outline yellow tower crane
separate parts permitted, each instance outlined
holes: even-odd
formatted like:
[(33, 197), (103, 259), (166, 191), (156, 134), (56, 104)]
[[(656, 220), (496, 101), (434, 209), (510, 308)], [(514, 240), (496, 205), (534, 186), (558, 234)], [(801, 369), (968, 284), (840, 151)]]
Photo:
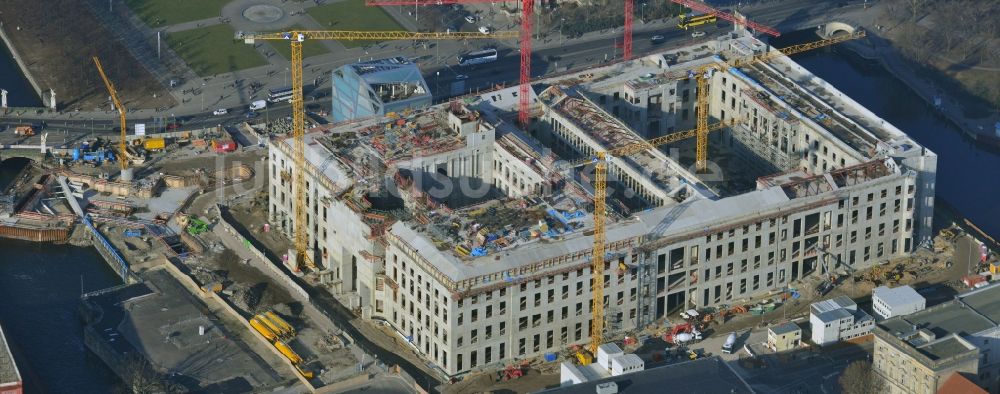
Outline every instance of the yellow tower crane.
[(127, 151), (126, 135), (127, 131), (126, 124), (126, 114), (125, 109), (119, 100), (117, 92), (110, 80), (106, 75), (102, 65), (98, 57), (94, 56), (93, 60), (115, 107), (119, 113), (121, 134), (120, 135), (119, 150), (120, 150), (118, 159), (121, 170), (121, 181), (131, 181), (131, 174), (128, 170), (128, 163), (129, 157)]
[(699, 67), (695, 73), (697, 81), (696, 96), (696, 127), (698, 131), (696, 143), (696, 172), (703, 172), (707, 171), (708, 142), (707, 135), (708, 120), (709, 80), (715, 72), (723, 69), (743, 67), (761, 61), (765, 61), (780, 56), (787, 56), (855, 39), (864, 37), (865, 33), (862, 29), (853, 33), (841, 35), (830, 38), (807, 43), (794, 45), (773, 51), (768, 51), (764, 53), (748, 57), (735, 59), (721, 63), (713, 63)]
[(591, 342), (585, 351), (577, 353), (578, 361), (584, 365), (591, 363), (598, 347), (603, 343), (604, 318), (604, 280), (605, 260), (606, 183), (607, 161), (610, 156), (626, 156), (648, 150), (660, 145), (697, 136), (696, 159), (696, 169), (703, 172), (707, 167), (707, 139), (709, 132), (731, 125), (734, 120), (729, 124), (724, 122), (708, 125), (708, 79), (715, 70), (732, 67), (740, 67), (779, 56), (788, 55), (822, 47), (853, 39), (864, 37), (864, 30), (855, 33), (793, 46), (742, 59), (736, 59), (722, 63), (715, 63), (700, 67), (697, 72), (697, 120), (696, 129), (678, 132), (621, 147), (608, 151), (597, 152), (595, 157), (574, 163), (572, 167), (591, 163), (595, 164), (594, 191), (594, 237), (591, 257), (592, 267), (592, 301)]
[[(591, 164), (595, 165), (594, 198), (595, 207), (594, 212), (594, 239), (591, 257), (592, 291), (592, 300), (591, 343), (585, 350), (576, 354), (580, 363), (584, 365), (589, 364), (596, 353), (598, 347), (603, 341), (604, 315), (604, 288), (605, 252), (606, 185), (607, 163), (613, 157), (623, 157), (653, 149), (658, 146), (695, 137), (698, 132), (697, 128), (673, 133), (647, 140), (626, 145), (606, 151), (598, 151), (593, 158), (587, 158), (571, 162), (567, 168), (574, 168)], [(719, 130), (732, 124), (722, 122), (707, 126), (707, 131)]]
[(296, 270), (303, 265), (311, 269), (315, 268), (309, 248), (308, 224), (306, 218), (306, 185), (305, 178), (306, 166), (304, 136), (303, 82), (302, 43), (306, 40), (375, 40), (380, 41), (403, 40), (451, 40), (474, 39), (510, 39), (519, 37), (519, 32), (507, 31), (500, 31), (487, 34), (476, 32), (419, 32), (397, 31), (324, 31), (303, 30), (265, 33), (249, 32), (236, 32), (236, 38), (252, 45), (257, 40), (280, 41), (289, 41), (291, 46), (292, 106), (294, 153), (293, 159), (295, 174), (293, 186), (295, 210), (294, 224), (295, 228)]

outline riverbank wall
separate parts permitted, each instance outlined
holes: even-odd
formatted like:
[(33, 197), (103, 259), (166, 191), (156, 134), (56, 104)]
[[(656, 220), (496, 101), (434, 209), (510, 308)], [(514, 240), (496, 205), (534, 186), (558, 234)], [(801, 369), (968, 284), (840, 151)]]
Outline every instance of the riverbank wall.
[(6, 26), (0, 21), (0, 38), (6, 46), (23, 74), (36, 93), (40, 100), (43, 96), (41, 86), (30, 72), (23, 59), (9, 38), (6, 33)]
[(916, 75), (916, 71), (909, 67), (897, 52), (891, 42), (884, 38), (869, 33), (865, 41), (851, 41), (844, 43), (843, 47), (855, 55), (863, 59), (876, 62), (896, 79), (905, 85), (932, 108), (936, 113), (951, 123), (965, 135), (980, 145), (994, 149), (998, 147), (997, 143), (989, 139), (999, 137), (993, 135), (994, 129), (981, 130), (969, 124), (964, 117), (944, 106), (936, 105), (936, 101), (958, 103), (944, 92), (940, 96), (933, 93), (935, 88)]

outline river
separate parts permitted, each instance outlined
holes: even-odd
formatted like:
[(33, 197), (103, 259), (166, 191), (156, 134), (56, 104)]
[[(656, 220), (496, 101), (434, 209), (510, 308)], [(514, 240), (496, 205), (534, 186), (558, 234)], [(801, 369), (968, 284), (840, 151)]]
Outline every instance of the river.
[(8, 107), (42, 107), (41, 99), (36, 94), (28, 81), (22, 73), (7, 47), (0, 40), (0, 89), (8, 90)]
[[(80, 294), (121, 284), (119, 277), (106, 264), (94, 248), (0, 239), (0, 315), (0, 320), (24, 381), (26, 393), (106, 393), (115, 391), (119, 385), (117, 377), (98, 358), (85, 348), (83, 341), (83, 325), (78, 313)], [(4, 161), (0, 166), (0, 187), (5, 187), (26, 163), (15, 159)]]
[[(944, 201), (995, 239), (1000, 239), (1000, 206), (992, 199), (1000, 195), (1000, 157), (996, 150), (977, 145), (948, 120), (934, 113), (931, 107), (904, 84), (889, 73), (877, 62), (863, 59), (846, 50), (840, 49), (821, 49), (796, 55), (792, 58), (809, 70), (912, 137), (919, 143), (938, 155), (936, 194), (937, 198)], [(785, 44), (775, 43), (779, 48)]]

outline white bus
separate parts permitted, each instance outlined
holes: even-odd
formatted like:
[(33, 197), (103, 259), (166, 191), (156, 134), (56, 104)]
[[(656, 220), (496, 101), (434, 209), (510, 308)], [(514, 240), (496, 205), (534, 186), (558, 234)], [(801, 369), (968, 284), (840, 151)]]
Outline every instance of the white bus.
[(487, 63), (498, 60), (498, 53), (496, 49), (491, 48), (465, 54), (458, 57), (458, 66), (466, 66)]
[(286, 102), (290, 103), (292, 98), (293, 93), (291, 86), (286, 88), (276, 89), (270, 89), (268, 96), (268, 101), (272, 103)]

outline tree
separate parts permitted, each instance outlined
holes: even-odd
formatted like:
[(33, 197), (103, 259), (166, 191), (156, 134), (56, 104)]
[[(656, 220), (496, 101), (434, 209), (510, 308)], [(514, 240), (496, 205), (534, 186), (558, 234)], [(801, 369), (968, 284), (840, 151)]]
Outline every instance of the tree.
[(137, 394), (146, 394), (175, 393), (180, 391), (179, 388), (167, 380), (163, 375), (159, 374), (153, 366), (142, 356), (136, 353), (129, 353), (122, 362), (122, 378), (125, 385), (123, 392)]
[(884, 386), (884, 380), (873, 371), (870, 361), (860, 360), (849, 364), (841, 376), (838, 381), (844, 394), (878, 394), (883, 392)]

